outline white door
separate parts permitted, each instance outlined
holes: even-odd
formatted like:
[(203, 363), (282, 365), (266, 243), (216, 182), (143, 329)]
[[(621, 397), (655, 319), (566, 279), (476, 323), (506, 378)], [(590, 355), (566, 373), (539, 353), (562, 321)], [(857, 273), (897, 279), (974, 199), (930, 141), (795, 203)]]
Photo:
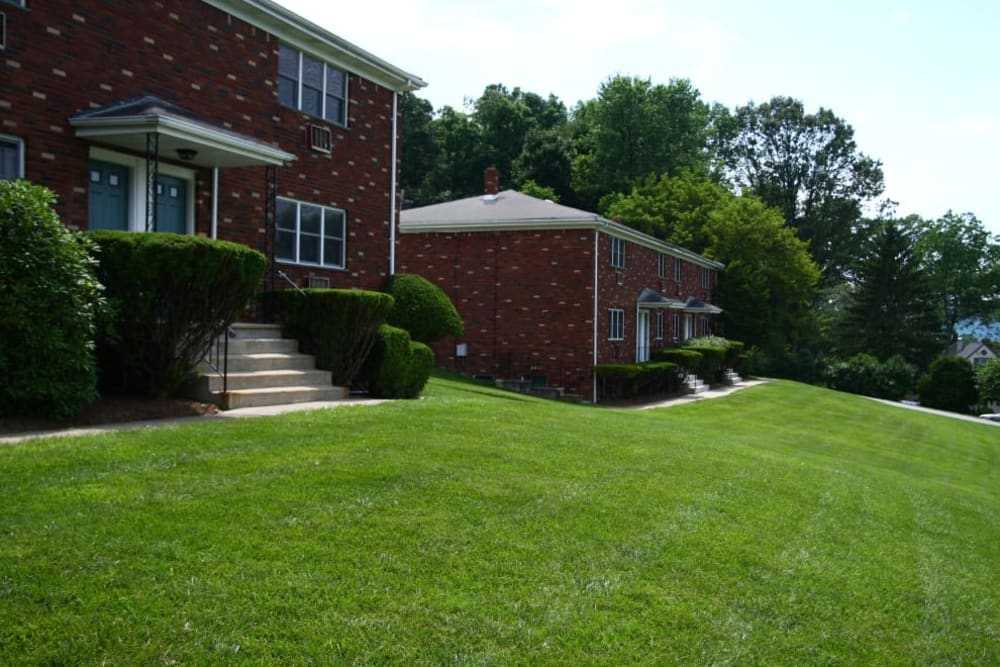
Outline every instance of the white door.
[(636, 361), (640, 363), (649, 360), (649, 311), (645, 310), (639, 310), (637, 324), (637, 340)]

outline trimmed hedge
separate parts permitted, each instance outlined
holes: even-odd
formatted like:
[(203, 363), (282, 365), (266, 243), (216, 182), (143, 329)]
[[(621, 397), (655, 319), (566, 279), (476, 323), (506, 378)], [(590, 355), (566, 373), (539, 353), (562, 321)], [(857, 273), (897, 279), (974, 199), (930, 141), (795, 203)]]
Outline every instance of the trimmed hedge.
[(114, 393), (141, 394), (163, 396), (174, 394), (195, 374), (195, 368), (212, 342), (252, 299), (264, 273), (267, 261), (261, 253), (241, 244), (170, 233), (141, 233), (101, 230), (86, 233), (95, 244), (99, 278), (106, 288), (113, 317), (101, 328), (97, 348), (101, 389)]
[(388, 324), (408, 331), (412, 339), (427, 344), (432, 344), (448, 336), (460, 336), (463, 332), (463, 323), (455, 307), (444, 291), (431, 282), (418, 275), (412, 274), (398, 274), (388, 280), (385, 291), (392, 295), (395, 303), (388, 317)]
[(674, 363), (689, 372), (696, 372), (699, 368), (702, 362), (702, 356), (701, 352), (695, 350), (679, 348), (661, 348), (653, 352), (651, 356), (654, 360)]
[(379, 327), (384, 323), (393, 303), (393, 298), (386, 293), (355, 289), (308, 289), (304, 290), (286, 289), (261, 295), (265, 304), (275, 315), (288, 336), (299, 340), (301, 352), (315, 355), (317, 368), (332, 372), (332, 384), (340, 386), (350, 386), (376, 343)]
[(71, 416), (97, 397), (97, 368), (94, 355), (95, 321), (104, 303), (101, 286), (95, 277), (95, 263), (90, 255), (91, 244), (82, 236), (69, 230), (51, 208), (56, 196), (45, 188), (22, 181), (0, 181), (0, 415), (49, 416), (58, 418)]
[(605, 400), (615, 400), (656, 393), (672, 393), (677, 391), (678, 383), (678, 365), (663, 361), (650, 361), (636, 364), (603, 364), (593, 367), (599, 384), (599, 398)]
[(697, 373), (702, 377), (713, 381), (721, 378), (723, 372), (728, 368), (740, 369), (744, 346), (743, 342), (731, 340), (717, 336), (703, 336), (689, 339), (683, 345), (684, 349), (698, 351), (703, 356), (697, 369)]
[(360, 375), (366, 381), (370, 395), (382, 398), (407, 399), (418, 397), (429, 378), (434, 360), (433, 353), (428, 346), (417, 341), (412, 341), (407, 331), (384, 323), (379, 327), (376, 341)]

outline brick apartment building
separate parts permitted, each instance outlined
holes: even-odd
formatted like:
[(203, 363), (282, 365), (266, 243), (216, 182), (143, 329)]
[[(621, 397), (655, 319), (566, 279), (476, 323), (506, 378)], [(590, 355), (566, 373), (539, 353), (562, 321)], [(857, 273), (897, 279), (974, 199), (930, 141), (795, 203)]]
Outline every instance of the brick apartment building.
[(401, 212), (398, 271), (420, 274), (442, 288), (453, 301), (466, 326), (462, 337), (441, 342), (435, 349), (438, 364), (472, 375), (501, 379), (524, 377), (541, 384), (562, 386), (596, 402), (597, 396), (592, 370), (595, 364), (646, 361), (653, 349), (676, 345), (688, 338), (715, 332), (720, 309), (710, 304), (722, 264), (594, 214), (508, 190), (498, 192), (496, 171), (486, 170), (486, 195)]
[(421, 80), (268, 0), (177, 0), (143, 3), (85, 0), (62, 1), (0, 0), (0, 178), (24, 178), (55, 191), (59, 217), (73, 229), (113, 228), (137, 231), (171, 231), (241, 242), (264, 252), (271, 262), (270, 282), (281, 269), (298, 285), (375, 288), (392, 272), (397, 214), (398, 94), (426, 85)]

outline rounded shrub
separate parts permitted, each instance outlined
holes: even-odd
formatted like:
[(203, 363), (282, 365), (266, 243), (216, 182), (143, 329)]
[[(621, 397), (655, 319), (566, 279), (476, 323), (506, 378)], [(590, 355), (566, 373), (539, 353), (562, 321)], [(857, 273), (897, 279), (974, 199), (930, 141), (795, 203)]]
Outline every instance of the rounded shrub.
[(141, 233), (102, 230), (87, 233), (95, 244), (99, 278), (106, 288), (113, 317), (97, 338), (101, 389), (114, 393), (162, 396), (174, 394), (195, 374), (195, 367), (212, 341), (235, 319), (255, 294), (265, 271), (266, 259), (261, 253), (241, 244), (168, 233)]
[(954, 356), (945, 356), (932, 361), (928, 372), (921, 377), (917, 386), (917, 390), (921, 404), (927, 407), (967, 414), (976, 403), (978, 396), (972, 366), (967, 360)]
[(103, 304), (102, 289), (95, 275), (95, 264), (89, 253), (91, 245), (83, 236), (66, 228), (51, 207), (55, 197), (51, 191), (24, 181), (0, 181), (0, 379), (0, 415), (70, 417), (97, 397), (97, 374), (94, 354), (95, 320)]
[(463, 331), (463, 323), (454, 305), (443, 290), (421, 276), (414, 274), (397, 274), (388, 281), (386, 291), (394, 298), (394, 305), (388, 317), (388, 324), (408, 331), (413, 340), (427, 344), (431, 344), (441, 340), (447, 336), (460, 336)]
[(402, 329), (385, 324), (380, 326), (374, 346), (361, 375), (367, 380), (368, 390), (372, 396), (383, 398), (404, 399), (415, 398), (419, 396), (429, 377), (434, 361), (432, 350), (424, 344), (411, 340), (410, 335)]

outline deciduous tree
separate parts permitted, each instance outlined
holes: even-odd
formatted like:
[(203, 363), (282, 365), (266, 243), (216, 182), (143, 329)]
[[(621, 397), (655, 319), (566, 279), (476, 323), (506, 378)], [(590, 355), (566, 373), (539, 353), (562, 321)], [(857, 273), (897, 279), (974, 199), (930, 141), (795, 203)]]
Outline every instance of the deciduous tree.
[(860, 152), (855, 142), (853, 128), (829, 110), (821, 108), (815, 114), (806, 114), (802, 102), (788, 97), (776, 97), (768, 102), (739, 107), (730, 121), (717, 123), (721, 133), (718, 149), (727, 167), (726, 173), (736, 187), (750, 189), (768, 204), (778, 208), (803, 239), (810, 243), (810, 251), (822, 270), (825, 285), (835, 284), (844, 277), (846, 267), (855, 254), (859, 237), (855, 232), (864, 205), (880, 195), (884, 189), (881, 163)]

